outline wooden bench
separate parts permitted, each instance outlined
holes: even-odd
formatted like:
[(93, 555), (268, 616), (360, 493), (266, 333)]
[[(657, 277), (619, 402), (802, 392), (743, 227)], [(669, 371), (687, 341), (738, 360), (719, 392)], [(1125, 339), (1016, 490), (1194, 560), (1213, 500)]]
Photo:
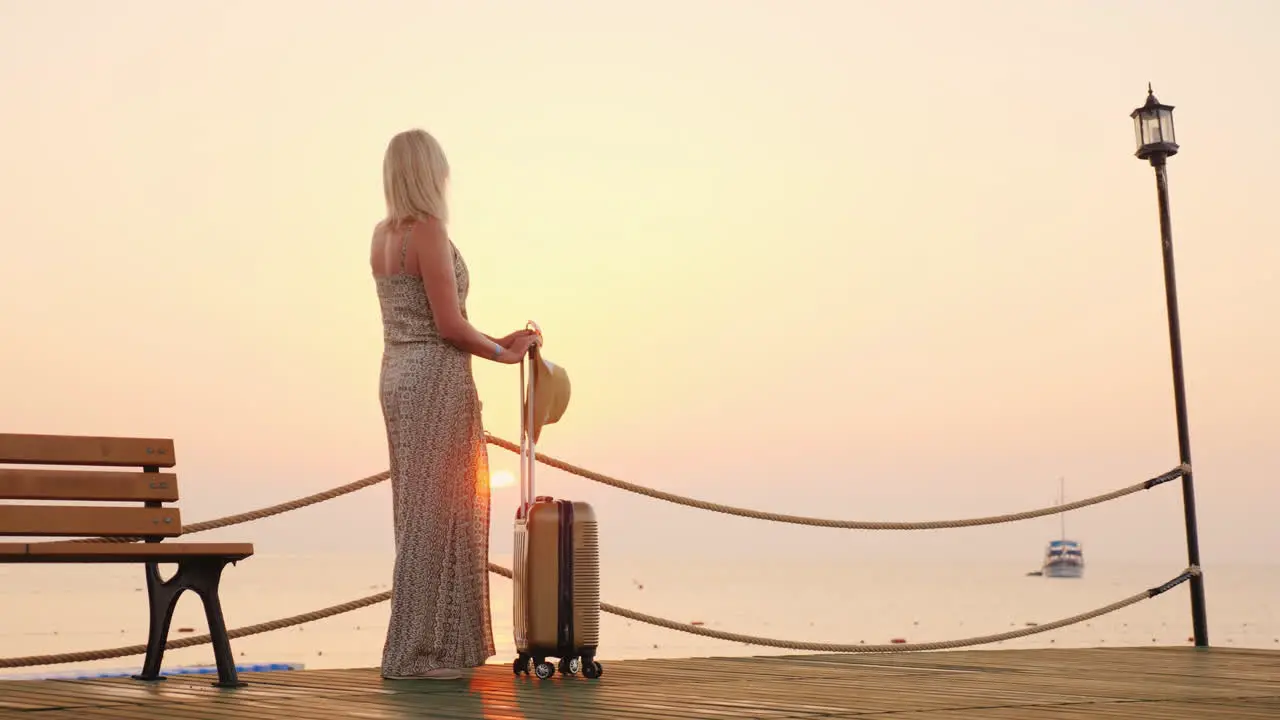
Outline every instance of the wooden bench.
[[(169, 504), (179, 500), (177, 476), (160, 470), (176, 465), (173, 440), (46, 435), (0, 434), (0, 465), (90, 466), (100, 468), (138, 468), (134, 470), (0, 468), (0, 500), (118, 503), (139, 502), (139, 507), (0, 503), (0, 537), (39, 538), (89, 537), (87, 541), (0, 542), (0, 563), (143, 563), (150, 610), (148, 642), (142, 672), (133, 678), (145, 681), (163, 681), (160, 669), (174, 609), (183, 591), (193, 590), (203, 602), (218, 672), (217, 687), (240, 687), (218, 594), (220, 578), (225, 566), (253, 555), (252, 543), (162, 543), (161, 539), (179, 537), (184, 533), (179, 509)], [(162, 580), (157, 565), (172, 562), (179, 567), (171, 579)], [(132, 538), (136, 542), (119, 542), (120, 538)]]

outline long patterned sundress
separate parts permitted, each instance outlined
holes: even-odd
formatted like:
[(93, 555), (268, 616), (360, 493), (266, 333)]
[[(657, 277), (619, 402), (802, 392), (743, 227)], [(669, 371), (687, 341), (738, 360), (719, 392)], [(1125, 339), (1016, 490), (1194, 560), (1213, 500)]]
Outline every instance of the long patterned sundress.
[[(490, 508), (489, 470), (479, 399), (472, 372), (470, 354), (445, 342), (439, 334), (420, 277), (405, 273), (408, 233), (401, 240), (399, 274), (375, 278), (384, 329), (384, 351), (379, 382), (389, 450), (396, 554), (389, 625), (382, 660), (383, 676), (415, 676), (434, 669), (476, 667), (495, 654), (489, 603), (488, 551)], [(465, 318), (470, 272), (458, 250), (451, 243), (458, 294)]]

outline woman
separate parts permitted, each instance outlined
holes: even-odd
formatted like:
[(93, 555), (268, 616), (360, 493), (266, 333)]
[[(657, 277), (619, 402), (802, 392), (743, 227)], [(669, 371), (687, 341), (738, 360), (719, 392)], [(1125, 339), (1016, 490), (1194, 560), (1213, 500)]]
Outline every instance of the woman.
[(497, 340), (481, 333), (467, 320), (468, 268), (446, 232), (447, 215), (445, 193), (450, 168), (437, 141), (421, 129), (396, 134), (385, 150), (383, 174), (386, 216), (374, 230), (370, 257), (384, 326), (384, 351), (379, 382), (389, 450), (396, 549), (390, 619), (382, 660), (382, 676), (391, 679), (458, 679), (464, 668), (479, 666), (494, 654), (488, 590), (488, 548), (490, 505), (487, 454), (478, 395), (471, 368), (471, 355), (509, 364), (519, 363), (537, 336), (524, 329)]

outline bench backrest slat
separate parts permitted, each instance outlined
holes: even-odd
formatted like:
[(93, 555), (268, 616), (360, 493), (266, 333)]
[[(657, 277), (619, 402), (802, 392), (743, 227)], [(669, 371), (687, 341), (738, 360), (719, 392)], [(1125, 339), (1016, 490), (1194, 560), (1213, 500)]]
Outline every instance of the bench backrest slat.
[[(177, 478), (172, 472), (160, 472), (176, 464), (173, 440), (163, 439), (86, 436), (70, 436), (0, 433), (0, 537), (140, 537), (155, 541), (183, 534), (181, 516), (177, 507), (162, 505), (178, 500)], [(142, 503), (134, 507), (102, 505), (62, 504), (79, 502)], [(3, 466), (83, 466), (79, 468), (12, 467)]]
[(21, 434), (0, 434), (0, 464), (66, 465), (169, 468), (177, 464), (172, 439), (159, 439)]
[(0, 505), (0, 536), (40, 536), (63, 537), (88, 536), (122, 537), (137, 536), (176, 537), (182, 533), (180, 512), (177, 508), (60, 506), (40, 505)]
[(173, 473), (23, 469), (0, 469), (0, 500), (96, 501), (119, 502), (176, 502), (179, 498), (177, 478)]

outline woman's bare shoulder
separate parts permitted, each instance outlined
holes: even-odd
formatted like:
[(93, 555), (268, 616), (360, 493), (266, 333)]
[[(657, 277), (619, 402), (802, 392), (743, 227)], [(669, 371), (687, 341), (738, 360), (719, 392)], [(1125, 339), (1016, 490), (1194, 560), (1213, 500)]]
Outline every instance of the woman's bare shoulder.
[(441, 243), (447, 243), (448, 237), (445, 226), (437, 218), (429, 216), (424, 219), (415, 219), (404, 225), (407, 230), (411, 243), (431, 245)]

